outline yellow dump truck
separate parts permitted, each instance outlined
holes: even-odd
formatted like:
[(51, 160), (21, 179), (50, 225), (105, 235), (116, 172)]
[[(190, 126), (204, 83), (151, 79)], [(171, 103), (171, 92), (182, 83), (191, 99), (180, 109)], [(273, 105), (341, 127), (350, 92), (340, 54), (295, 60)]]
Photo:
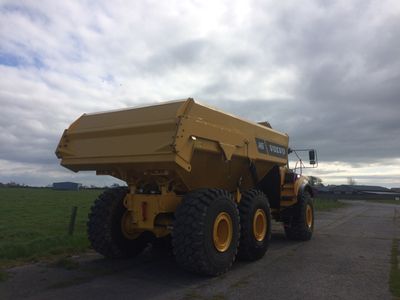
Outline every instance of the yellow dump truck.
[(177, 263), (187, 270), (202, 274), (217, 275), (227, 272), (236, 258), (253, 261), (264, 256), (271, 238), (271, 218), (283, 223), (288, 239), (310, 240), (314, 229), (313, 191), (304, 177), (295, 173), (288, 168), (288, 135), (274, 130), (267, 122), (255, 124), (200, 104), (190, 98), (149, 106), (102, 113), (83, 114), (64, 131), (56, 151), (57, 157), (61, 159), (61, 165), (73, 171), (94, 170), (99, 175), (110, 175), (126, 182), (127, 187), (106, 190), (93, 204), (88, 221), (88, 234), (92, 247), (103, 256), (114, 258), (131, 257), (140, 253), (149, 243), (170, 238)]

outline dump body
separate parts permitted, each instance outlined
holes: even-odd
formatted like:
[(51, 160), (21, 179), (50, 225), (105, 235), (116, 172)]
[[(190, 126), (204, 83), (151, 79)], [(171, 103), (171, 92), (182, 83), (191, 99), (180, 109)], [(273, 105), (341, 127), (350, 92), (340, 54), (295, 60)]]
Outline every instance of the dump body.
[[(134, 185), (143, 180), (173, 184), (175, 191), (185, 192), (199, 188), (220, 188), (232, 192), (240, 185), (244, 189), (254, 186), (254, 177), (262, 178), (275, 166), (283, 166), (287, 164), (288, 136), (268, 127), (246, 121), (200, 104), (190, 98), (186, 100), (181, 100), (144, 107), (108, 112), (82, 115), (64, 132), (56, 151), (57, 156), (61, 159), (61, 165), (73, 171), (94, 170), (99, 174), (111, 175), (125, 181), (130, 185)], [(255, 166), (253, 175), (249, 170), (250, 161)]]

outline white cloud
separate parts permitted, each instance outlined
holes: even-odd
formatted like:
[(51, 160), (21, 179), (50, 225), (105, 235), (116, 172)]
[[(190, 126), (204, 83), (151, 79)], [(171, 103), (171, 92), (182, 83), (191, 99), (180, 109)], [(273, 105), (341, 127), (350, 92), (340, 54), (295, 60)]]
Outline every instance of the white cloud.
[[(82, 113), (115, 109), (147, 103), (193, 96), (206, 101), (214, 106), (255, 121), (269, 119), (277, 129), (289, 132), (295, 145), (316, 147), (321, 150), (321, 167), (315, 172), (322, 172), (325, 181), (338, 182), (350, 174), (372, 184), (380, 177), (383, 185), (390, 181), (399, 186), (399, 175), (379, 161), (398, 161), (399, 141), (393, 137), (400, 134), (398, 121), (399, 101), (400, 58), (398, 52), (400, 36), (399, 23), (400, 6), (397, 1), (337, 1), (330, 3), (308, 2), (298, 3), (267, 1), (100, 1), (92, 2), (70, 1), (33, 1), (2, 1), (0, 5), (0, 180), (5, 181), (17, 178), (26, 183), (44, 184), (56, 178), (76, 177), (91, 181), (95, 179), (66, 172), (57, 165), (54, 149), (63, 130)], [(338, 161), (344, 172), (332, 173), (332, 161)], [(372, 171), (366, 166), (372, 161), (381, 164)], [(353, 168), (350, 163), (354, 160), (365, 165), (361, 168)], [(344, 153), (335, 149), (344, 148)]]
[(304, 174), (316, 176), (321, 178), (325, 184), (347, 184), (347, 178), (352, 177), (356, 182), (356, 184), (377, 185), (389, 187), (400, 186), (400, 159), (396, 159), (392, 160), (385, 160), (373, 163), (357, 164), (352, 164), (340, 162), (321, 162), (317, 169), (304, 169)]

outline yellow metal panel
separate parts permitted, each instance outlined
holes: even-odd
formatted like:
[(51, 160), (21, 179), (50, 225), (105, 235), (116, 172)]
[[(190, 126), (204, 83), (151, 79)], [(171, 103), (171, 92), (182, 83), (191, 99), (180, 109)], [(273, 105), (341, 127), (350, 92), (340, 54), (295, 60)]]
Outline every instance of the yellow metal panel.
[[(291, 206), (297, 203), (297, 198), (300, 192), (300, 189), (302, 185), (308, 183), (307, 177), (303, 176), (299, 176), (295, 181), (292, 185), (292, 183), (288, 184), (284, 184), (281, 192), (281, 196), (282, 198), (287, 197), (291, 197), (290, 201), (289, 199), (281, 200), (280, 205), (282, 207), (286, 207)], [(282, 174), (281, 172), (281, 176), (283, 175), (284, 177), (284, 173)]]
[(124, 200), (124, 203), (128, 210), (132, 212), (133, 216), (133, 222), (136, 228), (142, 230), (151, 230), (155, 227), (154, 222), (157, 216), (162, 213), (173, 213), (181, 201), (182, 197), (178, 196), (173, 193), (161, 195), (135, 194), (128, 194)]
[(307, 177), (303, 176), (300, 176), (296, 181), (294, 185), (294, 190), (297, 197), (300, 191), (300, 187), (304, 184), (308, 183), (308, 181)]
[[(109, 112), (82, 115), (64, 133), (57, 148), (56, 153), (61, 160), (62, 165), (74, 171), (87, 170), (95, 170), (99, 174), (109, 174), (132, 184), (145, 177), (155, 169), (168, 171), (168, 177), (185, 191), (203, 187), (219, 187), (232, 192), (236, 190), (239, 179), (242, 178), (243, 188), (250, 188), (253, 184), (248, 168), (250, 159), (256, 165), (257, 175), (261, 178), (275, 165), (284, 166), (287, 162), (287, 152), (279, 154), (279, 151), (287, 151), (288, 143), (288, 136), (270, 128), (243, 120), (239, 118), (197, 103), (191, 98), (182, 100), (145, 107)], [(270, 146), (270, 150), (260, 151), (258, 141)], [(279, 150), (274, 154), (274, 147)]]

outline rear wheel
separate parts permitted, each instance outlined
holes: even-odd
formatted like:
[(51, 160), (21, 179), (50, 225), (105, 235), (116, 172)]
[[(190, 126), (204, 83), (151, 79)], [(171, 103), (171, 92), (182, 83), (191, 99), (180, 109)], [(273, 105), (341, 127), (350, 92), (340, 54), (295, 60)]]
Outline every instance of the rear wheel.
[(285, 222), (285, 232), (288, 239), (306, 241), (311, 239), (313, 233), (314, 225), (314, 214), (313, 201), (311, 196), (308, 191), (304, 191), (299, 198), (299, 202), (293, 207), (288, 221)]
[(124, 198), (128, 192), (128, 188), (116, 188), (107, 190), (99, 196), (91, 208), (87, 225), (88, 235), (89, 240), (94, 250), (108, 258), (124, 258), (136, 256), (144, 250), (149, 240), (146, 233), (139, 234), (128, 230), (122, 230), (128, 228), (125, 224), (128, 220), (128, 213), (123, 204)]
[(241, 228), (241, 234), (238, 255), (239, 259), (253, 261), (259, 259), (264, 256), (268, 248), (271, 237), (271, 215), (268, 200), (264, 193), (256, 189), (252, 189), (242, 194), (242, 196), (239, 204), (239, 208)]
[(237, 207), (230, 194), (224, 190), (214, 189), (202, 189), (187, 194), (176, 211), (172, 240), (174, 254), (178, 263), (185, 269), (189, 271), (201, 274), (214, 276), (226, 272), (232, 265), (236, 257), (240, 231), (239, 218)]

